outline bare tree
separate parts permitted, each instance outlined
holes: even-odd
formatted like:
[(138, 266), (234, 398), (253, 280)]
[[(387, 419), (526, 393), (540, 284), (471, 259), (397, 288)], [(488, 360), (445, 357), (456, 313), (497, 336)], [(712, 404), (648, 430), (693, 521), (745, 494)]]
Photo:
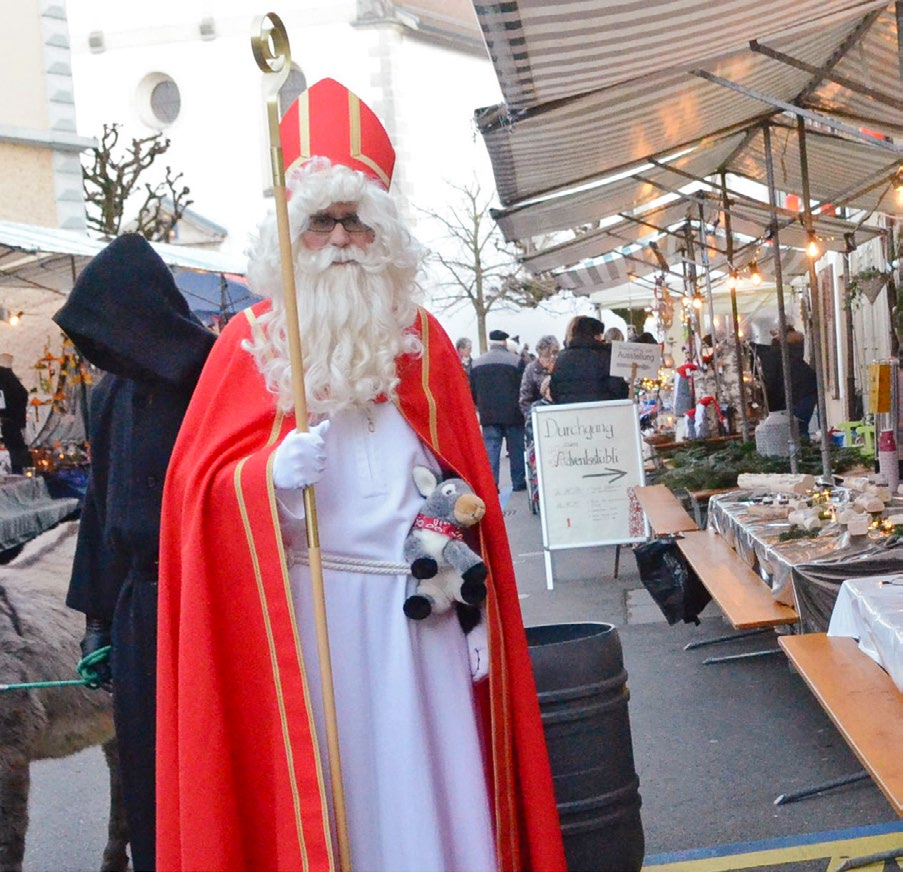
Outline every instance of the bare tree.
[(468, 304), (473, 308), (477, 321), (480, 352), (487, 350), (486, 317), (493, 308), (536, 308), (558, 292), (552, 280), (530, 276), (518, 261), (515, 249), (504, 241), (488, 210), (493, 199), (483, 193), (477, 181), (464, 186), (450, 185), (457, 195), (446, 213), (421, 210), (443, 226), (448, 249), (432, 251), (432, 259), (439, 263), (448, 277), (440, 286), (440, 290), (432, 299), (441, 312)]
[(118, 236), (121, 231), (126, 203), (134, 194), (139, 195), (143, 192), (143, 201), (138, 209), (135, 230), (149, 240), (166, 241), (171, 238), (173, 229), (191, 203), (189, 187), (180, 184), (182, 173), (174, 174), (170, 166), (166, 166), (164, 179), (154, 185), (145, 181), (145, 174), (159, 157), (167, 152), (171, 143), (159, 133), (143, 138), (133, 138), (129, 146), (120, 148), (120, 124), (104, 124), (102, 137), (97, 147), (91, 149), (90, 163), (82, 165), (83, 187), (86, 201), (87, 221), (89, 227), (108, 237)]

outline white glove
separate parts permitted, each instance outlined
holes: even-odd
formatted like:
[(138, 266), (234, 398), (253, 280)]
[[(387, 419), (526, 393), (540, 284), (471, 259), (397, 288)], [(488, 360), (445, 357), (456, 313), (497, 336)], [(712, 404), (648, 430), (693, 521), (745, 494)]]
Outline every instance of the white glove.
[(316, 483), (320, 478), (326, 466), (325, 436), (330, 424), (330, 420), (325, 420), (305, 433), (294, 430), (285, 437), (275, 452), (272, 466), (274, 487), (282, 489), (292, 489), (303, 488)]
[(489, 670), (489, 650), (485, 614), (479, 624), (470, 631), (466, 636), (470, 660), (470, 667), (473, 684), (487, 678)]

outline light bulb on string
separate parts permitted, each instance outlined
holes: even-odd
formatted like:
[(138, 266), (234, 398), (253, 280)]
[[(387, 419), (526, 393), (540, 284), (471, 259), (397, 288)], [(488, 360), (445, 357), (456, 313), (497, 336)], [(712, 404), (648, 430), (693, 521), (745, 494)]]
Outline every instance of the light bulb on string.
[(806, 254), (811, 258), (816, 258), (820, 256), (821, 251), (816, 238), (814, 232), (809, 232), (808, 236), (808, 240), (806, 248)]
[(9, 324), (13, 326), (17, 325), (21, 320), (24, 313), (20, 311), (21, 312), (11, 313), (9, 317)]
[(762, 284), (762, 276), (756, 260), (751, 262), (749, 269), (750, 271), (750, 278), (754, 286), (758, 286)]
[(692, 299), (692, 306), (698, 310), (702, 308), (703, 303), (702, 298), (698, 296), (694, 296)]
[(729, 274), (728, 278), (727, 285), (730, 290), (735, 290), (737, 286), (737, 279), (736, 272), (732, 269)]

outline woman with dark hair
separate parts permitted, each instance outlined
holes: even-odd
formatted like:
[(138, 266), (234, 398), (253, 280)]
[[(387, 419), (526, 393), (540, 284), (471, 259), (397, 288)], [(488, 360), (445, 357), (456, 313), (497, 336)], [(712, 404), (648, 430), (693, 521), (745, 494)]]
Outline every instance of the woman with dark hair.
[(579, 316), (573, 323), (573, 327), (567, 347), (559, 354), (550, 382), (550, 393), (554, 403), (572, 403), (624, 399), (630, 395), (626, 380), (610, 375), (611, 353), (611, 344), (602, 340), (605, 325), (598, 319), (588, 316)]

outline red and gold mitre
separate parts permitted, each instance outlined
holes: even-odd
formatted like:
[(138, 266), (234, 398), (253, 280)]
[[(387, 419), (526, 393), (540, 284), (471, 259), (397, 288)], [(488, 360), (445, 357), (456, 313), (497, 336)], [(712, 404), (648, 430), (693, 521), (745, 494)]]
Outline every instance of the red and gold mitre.
[(328, 158), (333, 164), (341, 164), (359, 171), (388, 189), (395, 162), (395, 153), (384, 127), (370, 108), (356, 95), (337, 81), (328, 78), (316, 82), (300, 95), (285, 113), (280, 123), (280, 136), (286, 173), (316, 156)]

